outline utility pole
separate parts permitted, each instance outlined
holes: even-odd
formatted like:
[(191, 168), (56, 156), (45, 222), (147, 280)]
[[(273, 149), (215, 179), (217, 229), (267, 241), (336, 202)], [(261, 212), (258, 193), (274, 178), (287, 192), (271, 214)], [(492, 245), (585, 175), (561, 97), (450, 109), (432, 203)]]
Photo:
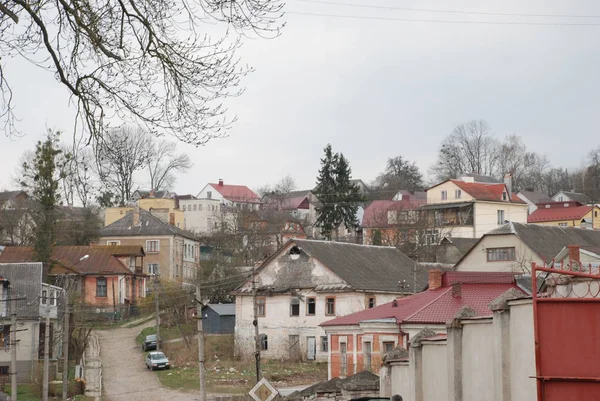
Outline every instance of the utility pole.
[(254, 317), (253, 320), (253, 324), (255, 328), (255, 348), (256, 370), (256, 379), (258, 383), (261, 379), (261, 357), (260, 353), (261, 347), (259, 334), (258, 319), (258, 307), (256, 299), (256, 294), (257, 292), (255, 278), (255, 269), (253, 266), (252, 275), (252, 283), (253, 305), (253, 313)]
[[(43, 386), (42, 401), (48, 401), (49, 379), (49, 363), (50, 323), (50, 309), (51, 308), (47, 307), (45, 323), (44, 349), (44, 355), (43, 378)], [(50, 298), (48, 298), (47, 302), (50, 302)]]
[(159, 285), (158, 278), (155, 282), (155, 302), (156, 324), (155, 322), (156, 330), (156, 335), (157, 339), (156, 350), (159, 351), (160, 349), (160, 320), (159, 299)]
[(68, 363), (69, 359), (69, 333), (70, 329), (69, 325), (70, 321), (69, 299), (68, 295), (66, 291), (63, 292), (64, 300), (64, 313), (63, 336), (63, 367), (62, 390), (62, 397), (63, 401), (67, 401), (68, 395), (68, 379), (69, 367)]
[(9, 294), (10, 298), (11, 326), (11, 335), (10, 339), (11, 353), (11, 364), (10, 368), (11, 382), (11, 401), (17, 401), (17, 348), (16, 350), (17, 342), (16, 336), (17, 330), (17, 324), (16, 301), (15, 295), (11, 290)]
[(202, 316), (202, 311), (201, 292), (200, 285), (198, 282), (196, 285), (196, 316), (197, 320), (198, 340), (199, 368), (200, 396), (200, 401), (206, 401), (206, 386), (205, 375), (204, 338)]
[(417, 291), (417, 262), (415, 261), (413, 261), (413, 282), (414, 284), (413, 289), (413, 293), (416, 293)]

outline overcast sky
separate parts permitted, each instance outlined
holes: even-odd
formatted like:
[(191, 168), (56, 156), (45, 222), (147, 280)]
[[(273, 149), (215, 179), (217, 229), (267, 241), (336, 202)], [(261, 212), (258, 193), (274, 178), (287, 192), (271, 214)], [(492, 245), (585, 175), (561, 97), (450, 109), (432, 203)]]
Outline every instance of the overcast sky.
[[(574, 18), (481, 15), (352, 7), (336, 4), (288, 0), (286, 26), (281, 36), (272, 40), (247, 40), (239, 53), (256, 71), (245, 79), (246, 93), (228, 103), (239, 119), (227, 138), (213, 141), (201, 148), (180, 144), (179, 149), (191, 155), (195, 166), (177, 181), (175, 192), (196, 194), (206, 183), (222, 178), (229, 184), (244, 184), (254, 188), (273, 182), (288, 174), (295, 177), (299, 188), (313, 188), (323, 147), (328, 143), (348, 157), (355, 177), (370, 182), (383, 170), (387, 158), (401, 155), (416, 162), (425, 173), (434, 161), (440, 141), (459, 123), (484, 118), (500, 138), (511, 133), (521, 135), (529, 149), (547, 155), (556, 166), (579, 167), (588, 150), (600, 145), (597, 126), (600, 113), (600, 17)], [(0, 189), (14, 188), (11, 179), (24, 150), (32, 149), (48, 127), (70, 132), (74, 112), (68, 103), (67, 91), (54, 80), (54, 75), (16, 59), (2, 60), (14, 90), (22, 138), (0, 137), (0, 157), (4, 172), (0, 178)], [(489, 1), (330, 0), (334, 3), (490, 13), (600, 15), (600, 2), (591, 0)], [(473, 23), (486, 21), (537, 24), (555, 23), (599, 25), (581, 26), (514, 25)], [(402, 19), (461, 21), (470, 23), (409, 22)]]

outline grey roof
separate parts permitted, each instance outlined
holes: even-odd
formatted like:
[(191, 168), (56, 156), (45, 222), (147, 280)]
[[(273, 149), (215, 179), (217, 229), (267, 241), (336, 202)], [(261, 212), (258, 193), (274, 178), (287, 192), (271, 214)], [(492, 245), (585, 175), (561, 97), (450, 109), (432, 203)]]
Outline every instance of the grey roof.
[(6, 279), (10, 282), (11, 288), (10, 296), (19, 299), (16, 301), (17, 315), (18, 319), (38, 319), (40, 314), (39, 311), (39, 297), (41, 296), (42, 284), (42, 263), (37, 262), (35, 263), (0, 263), (0, 276)]
[(298, 245), (304, 252), (320, 261), (337, 275), (355, 288), (362, 290), (399, 291), (398, 282), (404, 280), (409, 283), (413, 284), (413, 269), (417, 268), (417, 289), (423, 289), (428, 283), (428, 270), (417, 265), (407, 256), (396, 248), (392, 247), (365, 245), (327, 241), (293, 239), (292, 241)]
[(501, 226), (491, 231), (484, 236), (515, 234), (541, 258), (548, 263), (567, 245), (579, 245), (583, 247), (594, 246), (600, 245), (600, 231), (569, 227), (550, 226), (535, 224), (528, 224), (511, 222)]
[(467, 253), (478, 241), (478, 238), (470, 238), (450, 237), (445, 237), (441, 242), (448, 242), (456, 246), (457, 249), (463, 254)]
[(234, 316), (235, 314), (235, 306), (234, 302), (229, 304), (208, 304), (207, 307), (211, 309), (216, 313), (221, 316)]
[(191, 233), (169, 224), (165, 223), (158, 218), (147, 211), (142, 209), (135, 209), (139, 211), (139, 224), (135, 226), (133, 224), (134, 215), (136, 211), (131, 212), (122, 218), (105, 227), (100, 230), (100, 237), (106, 237), (135, 236), (168, 235), (174, 235), (196, 240), (196, 237)]
[(547, 195), (545, 193), (528, 191), (519, 191), (518, 195), (519, 194), (520, 194), (532, 203), (535, 204), (541, 203), (552, 202), (553, 200)]
[(462, 174), (461, 177), (472, 177), (474, 180), (474, 182), (483, 183), (502, 183), (502, 182), (490, 176), (489, 176), (470, 173), (468, 174)]
[(571, 199), (572, 200), (577, 201), (584, 205), (586, 205), (590, 203), (590, 201), (588, 197), (584, 194), (580, 193), (563, 191), (558, 192), (561, 193), (565, 195)]
[(14, 198), (21, 194), (27, 195), (24, 191), (20, 190), (16, 190), (18, 191), (0, 191), (0, 202), (6, 201)]

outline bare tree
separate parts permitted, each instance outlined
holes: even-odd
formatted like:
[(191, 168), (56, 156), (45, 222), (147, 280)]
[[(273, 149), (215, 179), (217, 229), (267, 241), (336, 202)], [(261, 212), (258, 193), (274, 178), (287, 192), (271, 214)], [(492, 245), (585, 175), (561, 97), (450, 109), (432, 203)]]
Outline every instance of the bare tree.
[(98, 144), (95, 150), (97, 156), (96, 165), (99, 178), (104, 187), (116, 194), (117, 201), (120, 205), (124, 205), (131, 197), (134, 186), (134, 174), (146, 167), (153, 148), (151, 137), (140, 128), (124, 127), (119, 129), (115, 129), (108, 131), (103, 141)]
[(148, 170), (150, 178), (150, 188), (156, 190), (171, 189), (176, 179), (175, 173), (183, 173), (194, 165), (188, 155), (183, 153), (179, 154), (176, 153), (176, 144), (162, 140), (154, 144), (148, 156)]
[(542, 190), (542, 178), (544, 171), (549, 167), (549, 162), (545, 156), (541, 156), (533, 152), (528, 152), (522, 138), (516, 135), (509, 135), (501, 145), (499, 150), (498, 165), (498, 176), (509, 173), (512, 175), (513, 188), (514, 192), (527, 189), (538, 190)]
[(372, 191), (371, 196), (376, 199), (391, 199), (398, 190), (406, 189), (407, 190), (416, 190), (423, 189), (424, 185), (422, 173), (416, 164), (407, 160), (401, 156), (398, 156), (393, 158), (389, 158), (386, 164), (385, 171), (376, 178)]
[(81, 148), (73, 152), (73, 161), (75, 165), (74, 173), (73, 177), (75, 190), (78, 198), (83, 207), (86, 208), (90, 205), (94, 194), (97, 189), (96, 186), (97, 185), (93, 177), (94, 165), (93, 166), (94, 160), (93, 153), (90, 148)]
[(482, 120), (474, 120), (467, 123), (458, 125), (449, 136), (444, 139), (441, 146), (436, 163), (431, 169), (431, 171), (435, 178), (441, 181), (451, 178), (456, 178), (462, 174), (472, 173), (476, 174), (492, 176), (496, 173), (498, 161), (500, 144), (495, 138), (488, 123)]
[[(241, 93), (240, 78), (251, 70), (240, 64), (236, 52), (241, 43), (240, 38), (230, 34), (229, 30), (266, 37), (278, 36), (283, 5), (279, 0), (203, 0), (166, 2), (159, 0), (90, 2), (63, 0), (35, 4), (24, 0), (3, 0), (0, 4), (0, 53), (3, 57), (0, 66), (0, 122), (7, 132), (15, 132), (14, 98), (4, 66), (14, 57), (27, 60), (51, 72), (73, 98), (78, 109), (78, 118), (82, 120), (93, 139), (99, 140), (106, 131), (107, 116), (144, 127), (151, 132), (170, 134), (183, 141), (199, 145), (224, 134), (234, 118), (227, 118), (221, 99)], [(224, 37), (213, 39), (202, 28), (208, 20), (222, 22), (228, 29)]]

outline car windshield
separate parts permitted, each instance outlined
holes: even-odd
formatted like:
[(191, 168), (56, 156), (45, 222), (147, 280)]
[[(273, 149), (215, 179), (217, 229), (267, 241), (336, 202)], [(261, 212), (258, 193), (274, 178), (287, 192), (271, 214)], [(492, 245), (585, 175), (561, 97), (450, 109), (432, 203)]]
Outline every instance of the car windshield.
[(153, 353), (149, 355), (151, 355), (151, 359), (153, 360), (166, 359), (166, 356), (161, 352), (157, 353)]
[(156, 341), (156, 335), (149, 335), (146, 337), (146, 341)]

